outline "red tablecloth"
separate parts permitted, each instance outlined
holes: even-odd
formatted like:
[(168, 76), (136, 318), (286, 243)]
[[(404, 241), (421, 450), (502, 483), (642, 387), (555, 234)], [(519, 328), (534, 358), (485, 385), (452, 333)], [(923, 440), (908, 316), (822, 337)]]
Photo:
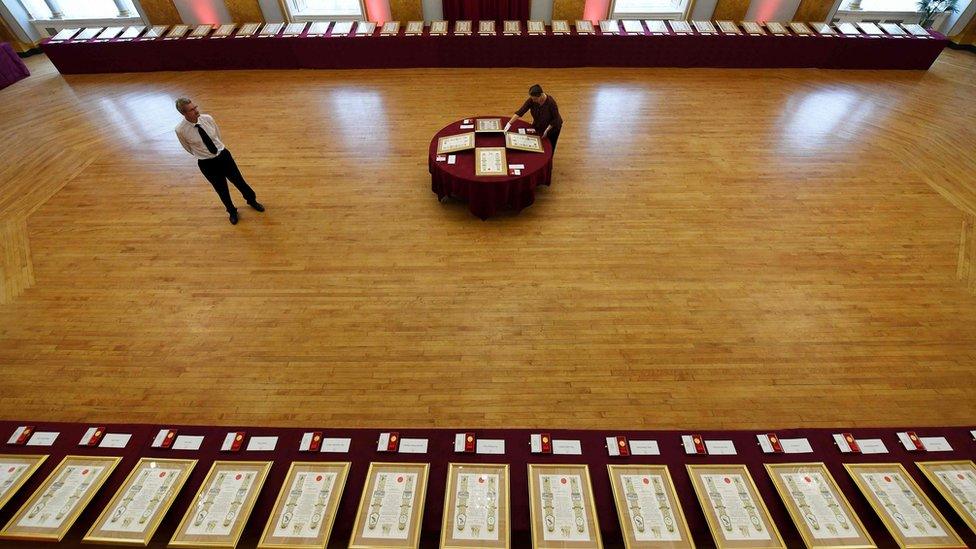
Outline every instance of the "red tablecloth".
[(471, 67), (580, 67), (584, 66), (777, 68), (781, 67), (884, 69), (928, 69), (948, 42), (944, 36), (933, 33), (933, 38), (783, 36), (673, 35), (638, 35), (616, 36), (591, 35), (555, 35), (485, 36), (428, 36), (404, 36), (380, 36), (378, 30), (370, 37), (300, 37), (189, 39), (172, 40), (45, 43), (41, 46), (63, 74), (176, 70), (245, 69)]
[(8, 43), (0, 43), (0, 90), (16, 82), (29, 76), (30, 73), (26, 66)]
[[(463, 121), (456, 121), (439, 131), (432, 140), (429, 147), (429, 169), (432, 180), (432, 191), (441, 199), (447, 196), (467, 201), (470, 212), (484, 220), (506, 207), (519, 211), (533, 203), (537, 186), (550, 184), (552, 167), (552, 147), (547, 139), (543, 139), (544, 153), (537, 153), (508, 149), (506, 153), (507, 163), (524, 165), (520, 175), (497, 176), (479, 177), (475, 175), (474, 149), (455, 153), (457, 162), (453, 166), (446, 161), (436, 161), (437, 142), (440, 137), (469, 132), (474, 130), (459, 128)], [(505, 141), (503, 133), (476, 133), (476, 147), (505, 147)], [(518, 119), (513, 125), (512, 132), (521, 128), (530, 129), (532, 125)], [(470, 117), (472, 123), (478, 118), (500, 118), (503, 125), (509, 117), (501, 116)]]

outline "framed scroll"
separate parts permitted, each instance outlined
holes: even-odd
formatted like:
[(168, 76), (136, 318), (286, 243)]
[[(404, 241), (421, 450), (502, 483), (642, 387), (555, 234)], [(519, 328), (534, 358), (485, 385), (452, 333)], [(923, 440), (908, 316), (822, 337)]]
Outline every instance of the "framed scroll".
[(383, 24), (380, 33), (381, 36), (395, 36), (399, 33), (400, 27), (400, 21), (388, 21)]
[(509, 464), (482, 464), (450, 463), (446, 485), (444, 510), (442, 523), (440, 549), (507, 549), (511, 547), (510, 534), (510, 497)]
[(319, 548), (323, 549), (327, 546), (350, 468), (350, 462), (293, 462), (279, 492), (276, 502), (262, 534), (258, 548), (263, 549)]
[(430, 26), (429, 35), (446, 35), (448, 32), (448, 21), (432, 21)]
[(559, 34), (570, 34), (571, 30), (568, 21), (564, 20), (553, 20), (551, 23), (552, 31), (554, 35)]
[(66, 456), (37, 490), (14, 515), (0, 533), (0, 538), (12, 539), (58, 541), (62, 539), (121, 460), (117, 457)]
[(196, 547), (200, 546), (234, 548), (238, 542), (272, 464), (270, 461), (215, 461), (188, 508), (169, 543), (169, 547)]
[(506, 148), (517, 150), (540, 153), (544, 153), (544, 148), (541, 137), (534, 135), (530, 135), (515, 133), (505, 133)]
[(516, 20), (507, 20), (503, 22), (503, 35), (521, 35), (521, 26), (520, 21)]
[(810, 28), (803, 22), (790, 22), (789, 25), (792, 31), (798, 35), (803, 36), (811, 36), (812, 32)]
[(235, 38), (244, 38), (253, 36), (261, 27), (261, 23), (244, 23), (235, 35)]
[(142, 35), (137, 39), (141, 41), (149, 40), (153, 40), (157, 39), (165, 34), (166, 30), (169, 28), (168, 25), (154, 25)]
[(644, 35), (644, 28), (640, 20), (623, 20), (622, 22), (625, 33), (629, 35)]
[(480, 118), (476, 120), (476, 124), (475, 131), (479, 133), (503, 132), (503, 126), (500, 118)]
[(236, 23), (230, 23), (228, 24), (224, 24), (219, 26), (213, 34), (211, 34), (210, 38), (226, 38), (232, 35), (234, 31), (237, 27)]
[(587, 465), (528, 464), (532, 544), (534, 549), (562, 548), (569, 546), (581, 549), (602, 549), (603, 545), (596, 513)]
[(575, 26), (577, 34), (595, 34), (595, 30), (593, 25), (591, 21), (585, 20), (578, 20), (575, 22)]
[(126, 28), (119, 26), (114, 26), (105, 28), (95, 39), (97, 41), (106, 41), (117, 38)]
[(507, 175), (507, 161), (505, 147), (484, 147), (475, 149), (476, 176), (503, 176)]
[(142, 458), (131, 471), (110, 502), (103, 510), (84, 538), (84, 542), (91, 542), (120, 545), (147, 546), (196, 465), (197, 460), (182, 459), (162, 459)]
[(695, 30), (698, 31), (698, 34), (718, 34), (718, 32), (715, 28), (711, 21), (692, 21), (691, 23), (695, 26)]
[(932, 37), (928, 30), (927, 30), (918, 24), (910, 24), (902, 23), (902, 25), (912, 36), (922, 38), (930, 38)]
[(902, 37), (907, 36), (907, 32), (903, 29), (896, 23), (881, 23), (880, 26), (885, 32), (892, 36), (898, 37)]
[(765, 36), (766, 33), (758, 23), (754, 21), (742, 21), (741, 24), (746, 33), (750, 35), (760, 35)]
[(87, 41), (93, 39), (103, 31), (105, 27), (91, 27), (89, 28), (85, 28), (77, 35), (71, 41)]
[(849, 22), (839, 22), (835, 24), (837, 28), (844, 36), (861, 36), (860, 32), (854, 24)]
[(667, 466), (659, 465), (607, 465), (615, 503), (626, 549), (645, 549), (665, 547), (672, 549), (693, 549), (695, 546)]
[(836, 37), (837, 33), (829, 24), (825, 23), (811, 22), (810, 24), (814, 29), (817, 33), (823, 36), (829, 36)]
[(478, 35), (496, 35), (495, 21), (491, 20), (479, 20), (479, 26)]
[(844, 466), (864, 496), (880, 518), (891, 535), (901, 548), (942, 547), (967, 547), (926, 496), (900, 463), (871, 463), (869, 464), (845, 464)]
[(49, 455), (0, 455), (0, 510), (47, 459)]
[(722, 33), (728, 35), (741, 35), (738, 25), (734, 21), (728, 20), (724, 20), (722, 21), (716, 21), (717, 24)]
[(647, 27), (648, 31), (652, 34), (659, 35), (657, 34), (663, 35), (670, 34), (670, 32), (665, 21), (663, 20), (645, 20), (644, 22)]
[(469, 20), (459, 20), (455, 22), (454, 31), (454, 35), (470, 35), (472, 32), (472, 22)]
[(185, 24), (177, 24), (179, 25), (174, 25), (164, 37), (164, 40), (174, 40), (182, 38), (186, 35), (189, 30), (189, 26)]
[(884, 31), (876, 24), (871, 22), (867, 22), (861, 21), (862, 22), (857, 22), (857, 26), (866, 34), (872, 36), (884, 36)]
[(470, 132), (466, 133), (449, 136), (445, 136), (438, 138), (437, 150), (437, 154), (444, 154), (466, 150), (475, 148), (475, 132)]
[(972, 461), (934, 461), (915, 463), (926, 477), (936, 488), (974, 533), (976, 533), (976, 464)]
[(691, 25), (687, 21), (669, 20), (669, 23), (674, 33), (681, 34), (691, 34), (693, 33)]
[(533, 20), (527, 22), (527, 30), (528, 34), (537, 34), (541, 35), (546, 33), (545, 23), (542, 21), (537, 21)]
[(370, 465), (350, 539), (349, 549), (404, 548), (418, 549), (420, 541), (421, 523), (424, 510), (429, 463), (383, 463), (375, 462)]
[(82, 29), (79, 28), (61, 29), (57, 34), (50, 39), (51, 42), (65, 41), (70, 39)]
[(599, 22), (601, 34), (620, 34), (619, 22), (618, 20), (603, 20)]
[(405, 35), (410, 36), (418, 36), (423, 34), (424, 28), (424, 21), (408, 21), (407, 26), (405, 31)]
[(286, 25), (283, 23), (266, 23), (257, 36), (262, 37), (274, 37), (278, 35), (284, 27)]
[(876, 545), (823, 463), (786, 463), (765, 465), (776, 489), (783, 501), (807, 548), (849, 548), (873, 549)]
[(765, 24), (767, 28), (772, 34), (777, 35), (789, 35), (789, 32), (783, 24), (779, 22), (773, 22), (767, 21)]
[(718, 548), (787, 549), (760, 496), (752, 478), (745, 465), (687, 465), (689, 476), (715, 542)]
[(300, 22), (298, 23), (290, 23), (285, 26), (282, 36), (294, 37), (299, 36), (305, 31), (308, 24), (307, 22)]
[[(376, 29), (376, 23), (371, 21), (357, 21), (354, 36), (361, 37), (372, 36)], [(351, 27), (343, 31), (343, 27), (339, 25), (350, 24), (351, 26), (352, 22), (337, 22), (335, 27), (333, 27), (333, 35), (347, 35), (351, 29)]]

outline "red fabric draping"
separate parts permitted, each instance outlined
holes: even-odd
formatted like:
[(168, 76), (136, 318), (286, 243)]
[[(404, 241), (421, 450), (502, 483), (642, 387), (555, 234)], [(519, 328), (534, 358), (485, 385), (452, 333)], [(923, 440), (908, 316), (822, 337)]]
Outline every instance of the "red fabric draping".
[[(520, 175), (481, 177), (475, 175), (474, 150), (456, 152), (456, 164), (450, 165), (446, 161), (436, 162), (437, 141), (439, 137), (473, 131), (460, 129), (461, 121), (457, 121), (440, 130), (430, 142), (428, 162), (432, 180), (432, 191), (441, 199), (447, 196), (467, 202), (470, 212), (484, 220), (506, 208), (520, 211), (534, 202), (536, 188), (540, 185), (549, 185), (551, 180), (552, 162), (552, 148), (547, 138), (542, 141), (546, 152), (540, 153), (512, 150), (505, 151), (508, 164), (521, 164), (525, 166)], [(505, 139), (502, 133), (476, 133), (476, 147), (505, 147)], [(517, 120), (513, 125), (513, 131), (523, 128), (532, 128), (526, 121)], [(472, 124), (476, 118), (500, 118), (505, 123), (510, 116), (491, 116), (471, 117)]]
[(0, 43), (0, 90), (16, 82), (29, 76), (30, 73), (26, 66), (15, 52), (10, 44), (6, 43)]
[(175, 40), (44, 43), (42, 47), (62, 74), (231, 69), (323, 69), (461, 67), (696, 67), (759, 68), (928, 69), (948, 42), (941, 34), (932, 39), (775, 36), (677, 35), (609, 36), (595, 35), (447, 36), (404, 36), (402, 28), (399, 37), (365, 37), (296, 37)]
[[(165, 547), (214, 460), (274, 460), (274, 464), (238, 546), (255, 547), (292, 461), (349, 461), (353, 463), (328, 547), (346, 548), (370, 461), (430, 463), (421, 548), (438, 548), (448, 463), (510, 463), (512, 547), (530, 547), (527, 472), (528, 463), (587, 464), (591, 478), (597, 517), (606, 548), (623, 546), (606, 464), (667, 464), (695, 543), (699, 547), (715, 547), (684, 465), (688, 464), (745, 464), (786, 544), (790, 548), (805, 546), (765, 470), (764, 463), (824, 462), (880, 549), (898, 547), (843, 468), (844, 463), (900, 462), (967, 545), (976, 548), (976, 536), (913, 463), (919, 461), (946, 460), (971, 460), (976, 458), (976, 443), (966, 427), (899, 428), (771, 429), (751, 431), (695, 431), (708, 440), (732, 440), (739, 454), (734, 456), (687, 456), (681, 447), (680, 436), (690, 432), (618, 430), (609, 431), (551, 430), (552, 438), (581, 440), (583, 455), (536, 455), (529, 453), (529, 435), (540, 430), (490, 429), (474, 430), (479, 438), (505, 439), (505, 456), (453, 453), (454, 434), (472, 429), (396, 429), (402, 437), (429, 438), (429, 454), (392, 454), (375, 452), (379, 429), (274, 428), (122, 424), (104, 425), (109, 433), (128, 433), (133, 435), (126, 449), (85, 448), (77, 445), (89, 424), (24, 421), (0, 421), (0, 454), (49, 454), (47, 461), (0, 511), (0, 526), (4, 525), (66, 455), (120, 456), (124, 458), (76, 522), (63, 542), (52, 547), (87, 547), (79, 542), (140, 457), (198, 458), (199, 462), (153, 538), (152, 547)], [(249, 436), (279, 436), (276, 452), (219, 452), (224, 435), (230, 431), (244, 431)], [(762, 454), (755, 435), (774, 430), (782, 438), (808, 437), (814, 454)], [(305, 453), (297, 451), (304, 431), (324, 431), (328, 437), (350, 437), (352, 442), (349, 454)], [(619, 435), (632, 440), (658, 440), (661, 455), (608, 458), (604, 437)], [(199, 452), (150, 449), (153, 436), (162, 428), (177, 428), (180, 434), (207, 436)], [(830, 434), (851, 431), (857, 439), (881, 438), (891, 453), (874, 455), (840, 454)], [(954, 450), (949, 452), (908, 453), (897, 440), (895, 431), (914, 430), (921, 436), (945, 436)], [(18, 425), (33, 425), (36, 431), (61, 432), (54, 446), (49, 448), (3, 445)], [(23, 542), (0, 541), (0, 549), (25, 547)]]
[(530, 0), (442, 0), (444, 17), (447, 21), (468, 20), (476, 21), (483, 20), (494, 20), (499, 22), (505, 20), (517, 20), (524, 21), (529, 19), (530, 13)]

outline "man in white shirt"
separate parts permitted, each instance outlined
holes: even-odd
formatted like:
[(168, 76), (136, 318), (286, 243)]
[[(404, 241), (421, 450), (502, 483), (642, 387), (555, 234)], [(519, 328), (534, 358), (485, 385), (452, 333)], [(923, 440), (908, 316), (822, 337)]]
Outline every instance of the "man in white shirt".
[(230, 152), (222, 142), (219, 129), (211, 115), (200, 114), (198, 108), (190, 99), (181, 98), (176, 101), (176, 109), (185, 117), (175, 128), (178, 139), (185, 150), (197, 159), (200, 170), (216, 191), (229, 214), (230, 223), (237, 225), (238, 213), (230, 195), (227, 180), (231, 181), (251, 207), (260, 212), (266, 211), (264, 207), (256, 201), (256, 194), (245, 181)]

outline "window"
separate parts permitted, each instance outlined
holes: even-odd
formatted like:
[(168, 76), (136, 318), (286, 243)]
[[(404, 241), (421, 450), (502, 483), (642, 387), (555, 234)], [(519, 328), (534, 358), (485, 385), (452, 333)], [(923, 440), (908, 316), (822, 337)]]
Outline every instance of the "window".
[[(38, 20), (65, 19), (107, 19), (136, 16), (137, 12), (132, 0), (20, 0), (33, 19)], [(60, 16), (56, 14), (60, 10)]]
[(686, 19), (686, 12), (689, 6), (689, 0), (615, 0), (612, 5), (610, 19)]
[(855, 11), (878, 12), (916, 12), (918, 9), (917, 0), (843, 0), (838, 11)]
[(365, 12), (361, 0), (286, 0), (285, 5), (288, 9), (290, 18), (296, 21), (349, 19), (366, 20)]

